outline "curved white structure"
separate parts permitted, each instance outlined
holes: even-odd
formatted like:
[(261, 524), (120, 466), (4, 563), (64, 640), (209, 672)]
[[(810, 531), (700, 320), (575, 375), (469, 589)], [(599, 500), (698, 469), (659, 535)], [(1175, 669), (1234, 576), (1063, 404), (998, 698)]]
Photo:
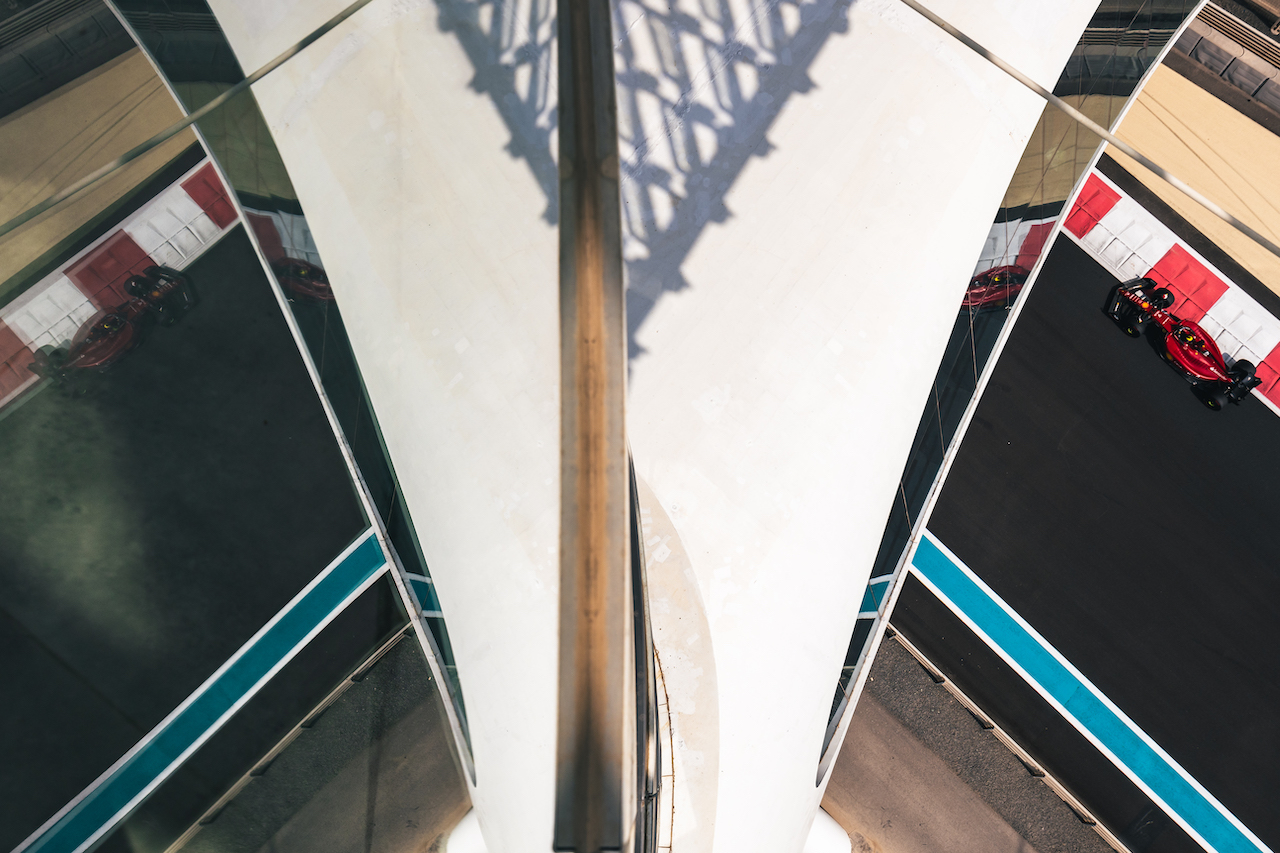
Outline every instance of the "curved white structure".
[(466, 813), (456, 827), (450, 832), (445, 843), (444, 853), (488, 853), (481, 831), (476, 811), (472, 809)]
[[(545, 149), (529, 157), (555, 171), (547, 129), (555, 98), (540, 93), (541, 112), (528, 113), (527, 138), (515, 142), (499, 108), (508, 104), (472, 86), (505, 79), (500, 50), (477, 72), (466, 49), (482, 22), (467, 19), (468, 3), (442, 10), (433, 3), (376, 0), (253, 88), (293, 179), (329, 276), (419, 536), (450, 631), (468, 716), (477, 777), (470, 796), (490, 851), (546, 851), (551, 848), (556, 736), (558, 620), (559, 429), (558, 236), (538, 174), (510, 151), (541, 136)], [(256, 69), (349, 5), (345, 1), (266, 3), (256, 0), (214, 0), (212, 6), (246, 70)], [(540, 39), (548, 39), (554, 23), (548, 15)]]
[[(706, 608), (707, 638), (690, 618), (685, 636), (654, 625), (668, 691), (689, 691), (664, 662), (702, 644), (712, 649), (717, 700), (684, 711), (672, 700), (673, 730), (710, 733), (718, 744), (715, 796), (691, 801), (713, 803), (714, 813), (680, 815), (681, 756), (676, 756), (675, 850), (801, 851), (823, 791), (813, 783), (836, 682), (903, 465), (967, 281), (1014, 168), (1043, 107), (1043, 101), (896, 0), (739, 7), (732, 21), (712, 17), (701, 4), (681, 3), (679, 27), (660, 3), (624, 2), (626, 53), (637, 92), (621, 97), (623, 141), (631, 140), (630, 185), (624, 185), (632, 317), (636, 317), (628, 417), (637, 470), (674, 528)], [(1096, 3), (932, 2), (933, 10), (1048, 87), (1052, 87)], [(723, 33), (734, 62), (689, 41), (693, 19), (703, 35)], [(687, 592), (654, 584), (655, 613), (666, 609), (663, 597)], [(678, 90), (663, 69), (684, 66), (686, 88)]]
[(825, 811), (819, 807), (803, 849), (803, 853), (851, 853), (852, 849), (851, 839), (844, 829)]
[[(895, 0), (660, 5), (626, 0), (615, 7), (632, 345), (628, 427), (649, 519), (655, 632), (673, 718), (676, 853), (801, 853), (823, 793), (813, 782), (835, 683), (903, 464), (966, 282), (1043, 101)], [(470, 792), (489, 851), (549, 851), (553, 800), (557, 660), (559, 447), (553, 16), (548, 0), (483, 5), (462, 0), (376, 0), (255, 86), (329, 273), (430, 566), (453, 641), (473, 739), (477, 783)], [(1097, 1), (933, 0), (932, 9), (1050, 88)], [(212, 0), (211, 4), (246, 70), (257, 68), (346, 6), (344, 0)]]

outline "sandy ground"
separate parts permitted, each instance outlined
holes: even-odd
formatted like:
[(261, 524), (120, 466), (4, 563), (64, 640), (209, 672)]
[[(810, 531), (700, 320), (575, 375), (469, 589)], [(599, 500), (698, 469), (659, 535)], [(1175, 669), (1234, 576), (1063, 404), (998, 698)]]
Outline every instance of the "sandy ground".
[[(1273, 241), (1280, 243), (1280, 148), (1280, 138), (1166, 66), (1158, 67), (1120, 126), (1117, 135)], [(1275, 292), (1280, 293), (1280, 260), (1122, 153), (1109, 147), (1107, 152), (1177, 212)]]

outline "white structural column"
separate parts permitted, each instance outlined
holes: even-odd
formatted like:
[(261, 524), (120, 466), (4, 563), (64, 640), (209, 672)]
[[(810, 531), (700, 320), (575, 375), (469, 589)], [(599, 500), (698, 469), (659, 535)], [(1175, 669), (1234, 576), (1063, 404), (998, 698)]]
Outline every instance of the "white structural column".
[[(617, 59), (631, 342), (629, 429), (646, 508), (655, 630), (673, 723), (674, 853), (801, 853), (823, 792), (814, 782), (831, 696), (901, 471), (963, 290), (1043, 102), (895, 0), (729, 1), (617, 0)], [(339, 301), (438, 589), (454, 644), (474, 743), (476, 816), (490, 852), (547, 851), (551, 847), (556, 699), (559, 356), (556, 275), (553, 6), (550, 0), (376, 0), (254, 88), (287, 163)], [(1097, 0), (933, 0), (930, 7), (1050, 88)], [(256, 68), (343, 8), (344, 0), (210, 0), (245, 69)]]
[[(553, 12), (547, 2), (494, 4), (375, 0), (253, 88), (284, 157), (331, 281), (424, 550), (452, 639), (471, 731), (477, 782), (470, 794), (488, 849), (495, 853), (549, 851), (552, 837), (558, 631), (559, 415), (559, 334), (554, 146), (549, 127), (554, 106)], [(345, 7), (346, 0), (214, 0), (211, 4), (246, 71), (259, 67)]]
[[(628, 423), (637, 471), (657, 505), (647, 507), (655, 632), (672, 714), (675, 795), (673, 851), (800, 853), (823, 794), (815, 779), (832, 695), (904, 462), (965, 287), (1043, 101), (895, 0), (700, 3), (693, 0), (619, 0), (617, 53), (632, 350)], [(1097, 2), (1093, 1), (933, 0), (931, 8), (1051, 89)], [(705, 608), (705, 619), (682, 617), (692, 602)], [(695, 701), (711, 683), (716, 701)]]

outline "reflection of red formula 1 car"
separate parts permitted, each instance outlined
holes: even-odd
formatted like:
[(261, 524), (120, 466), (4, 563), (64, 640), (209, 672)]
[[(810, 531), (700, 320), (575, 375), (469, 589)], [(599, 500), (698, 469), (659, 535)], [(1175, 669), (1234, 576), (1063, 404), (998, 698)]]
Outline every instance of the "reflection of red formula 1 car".
[(76, 369), (103, 369), (117, 362), (140, 344), (150, 320), (169, 326), (194, 305), (194, 295), (186, 278), (176, 271), (160, 267), (150, 267), (141, 275), (136, 275), (127, 280), (124, 287), (130, 298), (112, 310), (100, 312), (81, 327), (66, 350), (41, 350), (32, 366), (33, 371), (45, 376), (64, 375), (68, 371)]
[(282, 286), (297, 294), (321, 301), (334, 301), (334, 296), (325, 271), (321, 268), (306, 261), (286, 257), (273, 262), (272, 268)]
[(1236, 360), (1229, 368), (1215, 341), (1197, 323), (1179, 318), (1168, 311), (1174, 301), (1173, 294), (1149, 278), (1142, 278), (1116, 287), (1108, 301), (1106, 311), (1130, 336), (1139, 337), (1149, 327), (1160, 334), (1163, 358), (1189, 381), (1204, 404), (1211, 409), (1220, 410), (1227, 401), (1238, 404), (1262, 381), (1255, 376), (1255, 364), (1244, 359)]
[(962, 303), (963, 308), (976, 309), (987, 307), (997, 307), (1010, 308), (1026, 281), (1029, 272), (1021, 266), (1007, 265), (990, 269), (976, 276), (971, 280)]

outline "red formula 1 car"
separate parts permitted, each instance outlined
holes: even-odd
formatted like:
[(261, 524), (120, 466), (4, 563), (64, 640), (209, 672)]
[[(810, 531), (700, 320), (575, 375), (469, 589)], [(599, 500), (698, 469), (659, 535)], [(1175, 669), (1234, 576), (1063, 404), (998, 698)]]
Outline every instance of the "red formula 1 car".
[(272, 267), (280, 284), (292, 292), (319, 301), (334, 301), (334, 295), (326, 274), (322, 268), (303, 260), (285, 257), (273, 262)]
[(971, 280), (962, 303), (962, 307), (976, 310), (986, 307), (1010, 308), (1026, 281), (1029, 273), (1025, 268), (1015, 265), (1007, 265), (990, 269), (976, 276)]
[(40, 350), (30, 369), (43, 376), (64, 376), (72, 370), (89, 369), (104, 369), (116, 363), (140, 344), (151, 322), (171, 326), (194, 305), (194, 294), (186, 277), (174, 270), (161, 267), (150, 267), (141, 275), (135, 275), (126, 281), (124, 288), (130, 298), (109, 311), (101, 311), (82, 326), (66, 349)]
[(1113, 290), (1105, 311), (1130, 336), (1139, 337), (1147, 330), (1159, 337), (1160, 350), (1163, 358), (1189, 382), (1200, 399), (1209, 409), (1220, 410), (1228, 401), (1237, 405), (1262, 381), (1255, 376), (1255, 364), (1243, 359), (1234, 361), (1229, 367), (1214, 339), (1195, 322), (1181, 319), (1168, 310), (1174, 302), (1173, 294), (1149, 278), (1142, 278), (1118, 286)]

